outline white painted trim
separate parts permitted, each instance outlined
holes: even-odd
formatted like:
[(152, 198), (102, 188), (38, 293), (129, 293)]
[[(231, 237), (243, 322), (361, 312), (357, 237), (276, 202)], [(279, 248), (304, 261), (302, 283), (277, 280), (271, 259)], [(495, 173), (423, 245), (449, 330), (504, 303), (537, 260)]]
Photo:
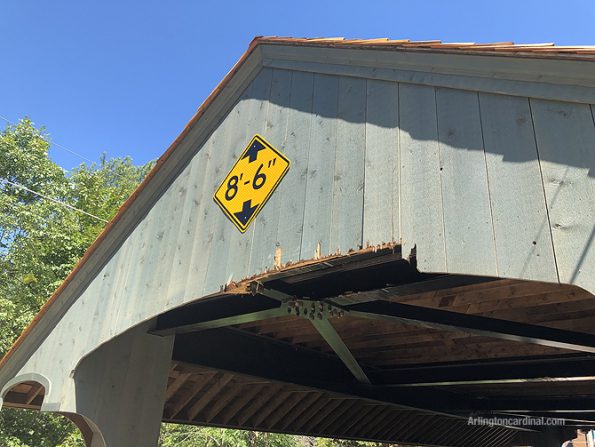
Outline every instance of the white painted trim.
[(28, 382), (35, 382), (43, 386), (45, 392), (45, 396), (49, 395), (51, 388), (51, 383), (49, 379), (42, 375), (37, 373), (25, 373), (17, 376), (7, 382), (2, 388), (0, 395), (0, 407), (1, 409), (5, 395), (15, 386), (21, 383)]

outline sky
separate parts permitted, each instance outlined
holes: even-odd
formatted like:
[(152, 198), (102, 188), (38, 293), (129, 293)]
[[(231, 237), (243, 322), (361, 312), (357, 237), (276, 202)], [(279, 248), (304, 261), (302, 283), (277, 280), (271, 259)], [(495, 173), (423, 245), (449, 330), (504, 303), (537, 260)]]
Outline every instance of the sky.
[(103, 152), (109, 157), (130, 155), (138, 165), (160, 156), (180, 132), (202, 102), (244, 52), (256, 35), (307, 37), (390, 38), (420, 40), (438, 39), (447, 42), (485, 42), (512, 41), (519, 43), (595, 44), (595, 1), (501, 0), (494, 2), (442, 0), (342, 1), (307, 0), (281, 1), (117, 0), (88, 1), (74, 0), (0, 0), (0, 116), (12, 121), (28, 116), (39, 126), (44, 126), (53, 143), (51, 157), (67, 170), (84, 160), (62, 149), (67, 148), (90, 160), (97, 160)]

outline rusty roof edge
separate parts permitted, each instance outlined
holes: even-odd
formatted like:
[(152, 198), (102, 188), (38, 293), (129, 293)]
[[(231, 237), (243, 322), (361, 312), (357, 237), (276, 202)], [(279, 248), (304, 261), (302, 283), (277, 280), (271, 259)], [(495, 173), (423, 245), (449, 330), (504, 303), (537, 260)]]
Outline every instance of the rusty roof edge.
[[(509, 55), (518, 57), (522, 51), (540, 58), (552, 58), (552, 54), (542, 53), (544, 46), (518, 46), (519, 52), (514, 52), (510, 54), (498, 51), (484, 51), (489, 44), (476, 45), (472, 44), (443, 44), (438, 41), (412, 42), (403, 40), (397, 41), (385, 39), (353, 40), (348, 40), (340, 38), (330, 39), (307, 39), (257, 36), (253, 39), (244, 53), (223, 79), (204, 101), (180, 133), (160, 158), (138, 187), (133, 192), (87, 250), (71, 272), (46, 302), (0, 361), (0, 380), (2, 370), (22, 347), (25, 341), (43, 318), (56, 303), (63, 292), (72, 282), (80, 270), (93, 255), (106, 237), (115, 227), (146, 187), (159, 172), (183, 140), (213, 102), (254, 52), (257, 47), (264, 44), (333, 47), (380, 48), (404, 50), (417, 50), (463, 54)], [(595, 47), (573, 47), (577, 55), (584, 51), (591, 59), (595, 60)], [(558, 53), (551, 51), (557, 56), (570, 51), (562, 51)], [(586, 60), (586, 58), (577, 57), (578, 60)], [(559, 48), (554, 46), (547, 46), (552, 49)], [(512, 46), (507, 41), (506, 46)]]
[(342, 48), (388, 49), (392, 50), (415, 51), (457, 54), (478, 54), (496, 56), (547, 59), (578, 60), (583, 61), (595, 61), (595, 45), (567, 45), (559, 46), (552, 43), (530, 44), (515, 44), (511, 42), (481, 43), (444, 43), (437, 40), (421, 41), (378, 39), (312, 38), (299, 38), (268, 36), (257, 38), (259, 44), (308, 46)]

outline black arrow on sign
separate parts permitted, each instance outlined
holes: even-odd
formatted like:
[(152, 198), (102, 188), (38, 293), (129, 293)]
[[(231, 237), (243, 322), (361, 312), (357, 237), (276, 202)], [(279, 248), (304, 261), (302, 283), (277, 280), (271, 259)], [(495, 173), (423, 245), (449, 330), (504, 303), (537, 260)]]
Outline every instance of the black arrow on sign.
[(265, 146), (257, 140), (255, 140), (248, 150), (246, 152), (242, 158), (243, 159), (247, 157), (249, 157), (249, 161), (250, 163), (256, 160), (258, 155), (258, 151), (265, 149)]
[(234, 214), (239, 221), (244, 225), (246, 225), (249, 220), (257, 209), (258, 205), (254, 206), (251, 206), (251, 200), (248, 200), (243, 203), (243, 207), (241, 211), (239, 212), (234, 213)]

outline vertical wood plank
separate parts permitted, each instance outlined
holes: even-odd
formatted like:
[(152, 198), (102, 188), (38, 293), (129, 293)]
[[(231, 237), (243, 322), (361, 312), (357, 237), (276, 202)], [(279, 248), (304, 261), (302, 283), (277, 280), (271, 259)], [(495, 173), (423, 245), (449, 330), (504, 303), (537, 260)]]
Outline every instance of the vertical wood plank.
[(307, 199), (304, 212), (304, 225), (300, 258), (305, 259), (313, 258), (317, 255), (325, 256), (331, 253), (330, 242), (334, 175), (337, 143), (337, 114), (339, 82), (339, 78), (335, 76), (320, 75), (316, 74), (314, 78), (313, 120), (310, 136), (310, 150), (308, 160), (308, 172), (306, 184), (306, 193)]
[[(74, 319), (78, 323), (76, 332), (71, 332), (77, 340), (72, 352), (84, 352), (88, 345), (94, 343), (98, 335), (103, 329), (103, 325), (108, 326), (110, 322), (96, 317), (104, 310), (105, 302), (109, 300), (109, 293), (105, 293), (110, 289), (110, 278), (105, 276), (110, 270), (107, 265), (99, 273), (95, 280), (89, 286), (87, 290), (89, 294), (82, 297), (71, 307)], [(59, 324), (58, 329), (52, 332), (46, 341), (53, 344), (60, 344), (65, 342), (64, 338), (65, 332), (63, 327)], [(54, 354), (51, 350), (46, 354), (51, 358), (44, 358), (41, 362), (47, 362), (51, 365)], [(114, 255), (111, 262), (119, 262), (122, 256)], [(89, 325), (89, 321), (96, 322), (92, 325)], [(69, 365), (61, 365), (67, 367)]]
[(339, 87), (336, 158), (335, 165), (331, 227), (331, 251), (345, 253), (352, 249), (357, 249), (362, 246), (363, 204), (364, 173), (365, 134), (366, 80), (343, 77), (339, 81)]
[(524, 98), (482, 93), (479, 97), (490, 192), (499, 275), (505, 277), (523, 278), (557, 282), (557, 274), (541, 175), (528, 99)]
[(290, 125), (287, 130), (287, 141), (285, 149), (285, 155), (291, 162), (290, 169), (275, 193), (281, 198), (279, 221), (277, 232), (277, 241), (279, 245), (282, 263), (299, 261), (303, 229), (304, 212), (306, 200), (306, 183), (308, 163), (308, 155), (310, 147), (310, 132), (312, 119), (313, 73), (294, 72), (292, 76), (290, 107), (288, 118)]
[[(250, 98), (263, 97), (255, 94), (262, 90), (261, 86), (270, 84), (271, 69), (263, 69), (248, 88), (231, 112), (219, 127), (216, 138), (211, 138), (213, 146), (211, 150), (213, 154), (212, 169), (208, 175), (211, 180), (208, 191), (211, 202), (204, 208), (204, 224), (201, 234), (199, 245), (196, 249), (196, 258), (193, 257), (191, 273), (188, 279), (188, 287), (199, 291), (194, 293), (195, 297), (215, 292), (230, 279), (231, 270), (236, 270), (234, 266), (227, 264), (229, 253), (232, 248), (232, 240), (234, 236), (233, 249), (238, 251), (249, 250), (252, 234), (250, 230), (241, 236), (243, 244), (238, 242), (238, 231), (212, 200), (212, 195), (246, 145), (247, 141), (241, 141), (237, 134), (245, 132), (246, 127), (242, 124), (247, 118), (247, 112), (249, 108)], [(246, 257), (242, 256), (241, 262), (245, 262)], [(187, 298), (190, 291), (186, 291)], [(196, 276), (192, 275), (194, 269)]]
[(165, 214), (165, 221), (160, 233), (159, 248), (156, 261), (158, 268), (158, 273), (147, 279), (147, 284), (151, 285), (153, 295), (160, 299), (147, 302), (142, 296), (143, 305), (139, 302), (136, 311), (139, 316), (139, 321), (142, 321), (142, 314), (146, 314), (149, 309), (153, 309), (157, 312), (167, 306), (169, 302), (168, 290), (171, 280), (171, 273), (178, 244), (178, 235), (182, 230), (185, 234), (187, 222), (184, 218), (187, 213), (185, 207), (187, 198), (190, 194), (192, 180), (190, 175), (191, 167), (187, 166), (179, 175), (168, 189), (167, 201), (172, 203), (164, 204), (160, 212)]
[(143, 267), (138, 277), (138, 283), (129, 296), (122, 315), (128, 321), (142, 321), (144, 315), (157, 311), (165, 300), (153, 299), (146, 299), (151, 296), (158, 296), (165, 299), (160, 293), (167, 284), (171, 262), (166, 261), (167, 255), (172, 247), (172, 240), (177, 234), (180, 223), (180, 219), (173, 219), (180, 205), (176, 200), (187, 177), (187, 172), (176, 178), (159, 199), (156, 205), (151, 211), (153, 224), (145, 234), (148, 249), (142, 258)]
[[(225, 146), (220, 149), (226, 153), (224, 162), (215, 187), (216, 188), (239, 157), (254, 133), (262, 132), (265, 123), (266, 111), (271, 83), (271, 69), (265, 68), (259, 73), (243, 95), (241, 100), (227, 119), (229, 125), (225, 139)], [(241, 279), (246, 273), (250, 261), (249, 257), (254, 227), (250, 227), (245, 233), (240, 233), (233, 224), (229, 222), (221, 210), (213, 203), (211, 207), (218, 215), (216, 219), (215, 236), (211, 244), (205, 283), (207, 290), (214, 291), (218, 290), (233, 279)]]
[(400, 236), (399, 223), (399, 159), (398, 136), (398, 84), (383, 81), (367, 80), (367, 105), (365, 135), (366, 139), (365, 162), (363, 241), (364, 245), (374, 245), (398, 240)]
[(161, 229), (166, 221), (166, 214), (168, 192), (166, 190), (157, 203), (149, 212), (140, 226), (136, 230), (135, 246), (137, 251), (136, 262), (133, 266), (124, 286), (126, 299), (121, 302), (117, 310), (116, 323), (118, 327), (127, 327), (139, 306), (151, 293), (152, 289), (151, 278), (159, 268), (157, 259), (161, 244), (160, 239), (163, 234)]
[(129, 287), (129, 283), (140, 277), (141, 272), (136, 272), (138, 269), (138, 253), (137, 249), (139, 243), (146, 231), (146, 225), (142, 221), (137, 228), (135, 233), (131, 234), (125, 243), (122, 248), (125, 248), (122, 265), (118, 267), (121, 271), (117, 282), (115, 285), (116, 291), (114, 294), (114, 301), (110, 304), (105, 317), (112, 322), (106, 326), (105, 340), (117, 335), (121, 330), (120, 324), (126, 324), (126, 320), (123, 318), (122, 311), (128, 302), (134, 298), (128, 294)]
[[(255, 134), (263, 134), (266, 127), (266, 121), (272, 82), (272, 69), (265, 69), (253, 82), (249, 89), (249, 96), (238, 107), (240, 120), (234, 128), (229, 150), (235, 151), (233, 163), (236, 161)], [(232, 225), (228, 225), (227, 229), (229, 236), (229, 248), (225, 254), (227, 261), (225, 269), (225, 284), (232, 280), (240, 280), (250, 275), (249, 269), (251, 252), (255, 226), (254, 221), (245, 233), (241, 233)], [(231, 163), (228, 170), (232, 167)]]
[[(112, 277), (110, 282), (111, 286), (108, 295), (102, 299), (103, 307), (98, 313), (99, 315), (98, 320), (103, 321), (96, 336), (96, 340), (104, 341), (112, 337), (117, 329), (114, 324), (116, 320), (114, 311), (121, 302), (126, 301), (127, 297), (123, 292), (123, 288), (132, 263), (135, 257), (133, 253), (134, 248), (129, 237), (122, 245), (114, 257), (108, 265), (112, 264)], [(88, 324), (82, 319), (76, 322), (82, 326)], [(86, 309), (81, 308), (79, 312), (83, 313)], [(84, 352), (80, 351), (82, 357)], [(67, 332), (69, 335), (73, 332)], [(79, 337), (74, 337), (75, 340)]]
[[(224, 120), (213, 133), (200, 151), (204, 153), (208, 161), (204, 167), (205, 183), (202, 196), (198, 205), (195, 234), (195, 238), (191, 243), (192, 247), (191, 254), (188, 260), (189, 265), (188, 274), (185, 280), (183, 301), (190, 301), (201, 296), (205, 286), (204, 282), (208, 265), (208, 259), (214, 234), (221, 217), (213, 206), (212, 195), (216, 189), (221, 176), (225, 175), (223, 164), (225, 160), (224, 137), (230, 121)], [(197, 158), (192, 163), (198, 163)]]
[(532, 99), (531, 101), (537, 144), (550, 220), (554, 248), (560, 281), (564, 283), (576, 284), (592, 292), (595, 290), (595, 128), (591, 108), (587, 105)]
[(181, 222), (177, 236), (171, 243), (175, 248), (171, 260), (171, 269), (164, 307), (168, 308), (181, 303), (185, 295), (186, 280), (190, 266), (193, 248), (195, 239), (200, 237), (199, 231), (203, 209), (210, 203), (209, 191), (206, 191), (207, 183), (207, 174), (209, 167), (210, 157), (209, 144), (199, 150), (187, 168), (189, 175), (181, 213), (177, 217)]
[[(254, 236), (250, 261), (250, 269), (251, 274), (265, 271), (274, 266), (275, 249), (277, 242), (277, 232), (280, 215), (281, 196), (278, 191), (273, 193), (266, 205), (254, 221)], [(290, 100), (292, 72), (284, 70), (273, 70), (270, 95), (265, 128), (263, 137), (282, 153), (286, 154), (286, 137)]]
[(400, 192), (401, 234), (404, 256), (408, 256), (415, 246), (417, 255), (417, 264), (420, 271), (447, 272), (444, 230), (440, 160), (435, 95), (434, 88), (409, 84), (399, 84), (399, 141), (401, 170)]
[(488, 185), (487, 172), (482, 137), (477, 93), (465, 91), (439, 88), (436, 92), (438, 132), (441, 152), (442, 191), (447, 261), (448, 272), (485, 275), (498, 275)]
[[(212, 225), (207, 234), (207, 250), (200, 262), (206, 264), (206, 271), (202, 294), (208, 294), (218, 291), (230, 278), (226, 277), (226, 266), (231, 243), (232, 232), (238, 231), (213, 201), (211, 202), (209, 213)], [(218, 154), (217, 169), (213, 176), (215, 180), (212, 190), (211, 196), (234, 164), (243, 148), (232, 148), (235, 133), (240, 124), (241, 119), (245, 119), (244, 112), (251, 88), (250, 87), (231, 114), (226, 118), (224, 132), (220, 137), (216, 150)]]

